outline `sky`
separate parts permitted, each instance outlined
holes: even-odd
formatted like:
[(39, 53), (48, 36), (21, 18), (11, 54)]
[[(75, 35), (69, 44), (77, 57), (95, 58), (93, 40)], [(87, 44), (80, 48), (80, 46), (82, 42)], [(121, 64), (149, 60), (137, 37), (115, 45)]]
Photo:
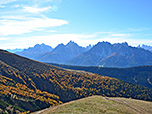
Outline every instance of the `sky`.
[(44, 43), (53, 47), (57, 46), (58, 44), (62, 43), (66, 44), (71, 40), (77, 43), (81, 46), (93, 45), (100, 41), (107, 41), (111, 43), (117, 43), (128, 42), (129, 45), (133, 46), (142, 45), (140, 44), (152, 45), (152, 0), (0, 0), (0, 48), (5, 49), (26, 48), (34, 46), (35, 44), (39, 44)]

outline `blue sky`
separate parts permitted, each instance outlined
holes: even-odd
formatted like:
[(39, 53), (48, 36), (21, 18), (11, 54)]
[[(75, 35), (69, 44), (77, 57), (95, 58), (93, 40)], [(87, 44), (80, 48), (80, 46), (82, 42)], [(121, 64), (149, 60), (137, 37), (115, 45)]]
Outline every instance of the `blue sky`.
[(136, 46), (142, 44), (152, 45), (152, 0), (1, 0), (0, 3), (0, 48), (2, 49), (27, 48), (33, 46), (38, 43), (44, 43), (53, 47), (60, 43), (64, 43), (65, 44), (71, 40), (75, 41), (77, 43), (82, 46), (86, 46), (90, 44), (94, 45), (95, 44), (100, 41), (108, 41), (114, 43), (128, 42), (129, 45)]

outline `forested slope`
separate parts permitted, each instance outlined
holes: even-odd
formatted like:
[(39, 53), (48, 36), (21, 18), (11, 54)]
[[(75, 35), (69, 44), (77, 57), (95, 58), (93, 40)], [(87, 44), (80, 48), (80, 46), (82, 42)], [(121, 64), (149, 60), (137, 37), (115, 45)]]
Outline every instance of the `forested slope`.
[[(121, 81), (117, 79), (90, 73), (84, 72), (71, 71), (57, 67), (31, 60), (8, 52), (0, 49), (0, 95), (5, 97), (7, 102), (9, 102), (6, 97), (11, 100), (12, 105), (15, 105), (27, 111), (29, 110), (32, 111), (38, 110), (47, 107), (60, 104), (60, 103), (69, 101), (85, 97), (92, 95), (98, 95), (118, 97), (123, 97), (139, 99), (152, 101), (152, 90), (147, 88), (132, 84)], [(33, 109), (29, 109), (30, 104)], [(22, 104), (18, 102), (22, 102)], [(13, 104), (12, 102), (13, 99)]]
[(137, 67), (123, 68), (111, 68), (90, 66), (91, 67), (77, 66), (64, 65), (58, 64), (54, 64), (50, 63), (51, 65), (58, 66), (63, 68), (77, 70), (81, 70), (94, 73), (101, 75), (105, 75), (110, 77), (115, 78), (126, 81), (127, 82), (131, 83), (136, 84), (147, 87), (152, 89), (152, 66), (141, 66)]

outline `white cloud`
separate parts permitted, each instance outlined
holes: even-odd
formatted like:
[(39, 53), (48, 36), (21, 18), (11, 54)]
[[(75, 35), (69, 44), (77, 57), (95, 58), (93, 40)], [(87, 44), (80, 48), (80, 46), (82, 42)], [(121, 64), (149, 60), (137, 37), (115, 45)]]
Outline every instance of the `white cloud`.
[(6, 36), (9, 35), (18, 35), (26, 33), (29, 33), (37, 30), (42, 29), (42, 30), (48, 27), (52, 27), (61, 26), (65, 24), (68, 24), (68, 22), (64, 20), (56, 19), (45, 18), (47, 17), (43, 18), (30, 18), (23, 20), (25, 19), (17, 20), (12, 20), (6, 19), (6, 20), (4, 19), (0, 21), (0, 35)]
[(7, 4), (18, 0), (0, 0), (0, 4), (2, 5), (3, 4)]
[(0, 37), (0, 41), (6, 41), (12, 39), (10, 38), (4, 37)]
[(24, 8), (24, 12), (25, 11), (29, 13), (38, 13), (50, 10), (52, 8), (50, 6), (42, 8), (34, 7), (25, 6)]
[(58, 31), (55, 30), (48, 30), (44, 32), (50, 32), (54, 33)]
[[(55, 1), (59, 1), (60, 2), (62, 0), (22, 0), (22, 2), (28, 2), (33, 3), (31, 2), (38, 3), (46, 3)], [(21, 1), (19, 0), (0, 0), (0, 4), (6, 4), (17, 1)]]
[(17, 4), (12, 7), (16, 8), (19, 8), (20, 6), (21, 5)]
[(21, 19), (25, 20), (28, 19), (24, 16), (22, 15), (16, 16), (10, 15), (6, 15), (4, 16), (0, 16), (1, 20), (21, 20)]
[[(53, 9), (53, 5), (56, 3), (54, 2), (59, 0), (23, 0), (22, 2), (19, 0), (0, 0), (0, 9), (2, 9), (2, 7), (6, 7), (6, 8), (3, 12), (3, 9), (0, 15), (0, 34), (1, 38), (3, 36), (17, 35), (21, 35), (27, 33), (31, 33), (31, 36), (34, 31), (44, 32), (45, 29), (47, 32), (47, 29), (52, 30), (52, 27), (62, 26), (63, 25), (68, 24), (68, 21), (60, 19), (53, 19), (49, 17), (46, 16), (46, 13), (48, 13), (48, 11), (54, 11)], [(56, 32), (56, 30), (55, 30), (51, 32)], [(11, 3), (14, 2), (13, 4), (8, 4)]]

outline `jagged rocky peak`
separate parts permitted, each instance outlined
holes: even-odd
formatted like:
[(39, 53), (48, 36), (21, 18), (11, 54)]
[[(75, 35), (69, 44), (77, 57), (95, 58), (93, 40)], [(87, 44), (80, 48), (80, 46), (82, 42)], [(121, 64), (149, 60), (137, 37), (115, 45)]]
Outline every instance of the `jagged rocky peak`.
[(124, 46), (128, 46), (128, 43), (126, 42), (120, 43)]
[(75, 46), (79, 47), (78, 44), (71, 40), (72, 41), (69, 41), (66, 45), (66, 47), (71, 47)]
[(119, 46), (127, 46), (128, 48), (128, 43), (127, 42), (119, 43), (112, 44), (109, 42), (108, 42), (102, 41), (104, 42), (99, 42), (94, 46), (113, 46), (111, 45), (116, 46), (114, 45)]
[(32, 47), (30, 47), (27, 49), (24, 50), (33, 49), (42, 48), (42, 47), (46, 48), (50, 47), (48, 48), (52, 48), (52, 47), (43, 43), (41, 44), (36, 44)]
[(62, 43), (60, 44), (58, 44), (55, 48), (55, 49), (60, 48), (62, 48), (66, 46)]
[(24, 49), (23, 51), (19, 52), (14, 52), (17, 54), (21, 56), (22, 56), (32, 59), (36, 59), (34, 58), (40, 54), (48, 52), (51, 52), (53, 48), (51, 46), (47, 45), (46, 46), (43, 42), (42, 44), (36, 44), (35, 46), (31, 47), (27, 48), (29, 49)]
[(112, 44), (115, 46), (123, 46), (128, 47), (129, 46), (127, 42), (121, 42), (123, 43), (118, 43)]
[(37, 44), (33, 47), (44, 46), (46, 45), (43, 43), (41, 44)]
[(42, 44), (37, 44), (33, 47), (38, 47)]
[(52, 47), (43, 43), (41, 44), (37, 44), (33, 47)]
[(74, 65), (89, 66), (103, 65), (103, 63), (105, 67), (130, 67), (146, 65), (151, 65), (152, 63), (152, 58), (151, 60), (152, 54), (152, 53), (143, 49), (141, 49), (134, 47), (129, 46), (128, 43), (124, 42), (125, 43), (120, 43), (112, 44), (108, 42), (99, 42), (94, 46), (86, 53), (81, 54), (81, 56), (76, 57), (70, 61), (69, 62), (68, 64)]
[(98, 42), (96, 45), (91, 48), (91, 50), (95, 50), (98, 49), (96, 50), (101, 50), (101, 48), (111, 48), (112, 46), (112, 44), (108, 42), (103, 42), (105, 41), (101, 42)]
[(109, 42), (102, 41), (104, 42), (99, 42), (95, 45), (111, 45), (111, 43)]

